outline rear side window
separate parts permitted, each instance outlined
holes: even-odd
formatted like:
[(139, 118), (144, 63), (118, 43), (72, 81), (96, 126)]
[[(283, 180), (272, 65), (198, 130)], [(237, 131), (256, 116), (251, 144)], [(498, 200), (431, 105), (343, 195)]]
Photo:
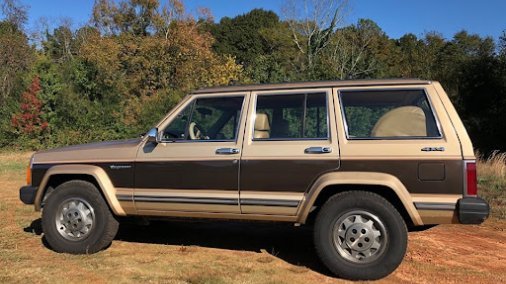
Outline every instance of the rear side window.
[(266, 95), (258, 95), (257, 100), (254, 136), (254, 140), (271, 139), (325, 139), (328, 137), (327, 114), (327, 106), (326, 93), (313, 93), (309, 94)]
[(340, 92), (341, 105), (344, 116), (346, 122), (348, 139), (398, 139), (421, 138), (440, 138), (441, 135), (429, 102), (424, 90), (389, 90), (367, 91), (357, 91), (344, 91)]

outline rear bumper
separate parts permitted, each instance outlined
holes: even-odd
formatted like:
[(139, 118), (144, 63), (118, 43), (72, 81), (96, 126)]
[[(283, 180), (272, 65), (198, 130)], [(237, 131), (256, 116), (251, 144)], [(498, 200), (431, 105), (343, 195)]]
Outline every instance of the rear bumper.
[(477, 197), (465, 197), (458, 200), (457, 205), (457, 210), (459, 222), (463, 224), (480, 224), (484, 222), (484, 221), (489, 215), (490, 208), (487, 202), (481, 198)]
[(28, 185), (29, 186), (24, 186), (20, 188), (19, 194), (20, 196), (20, 200), (25, 204), (34, 204), (35, 196), (37, 189), (37, 187)]

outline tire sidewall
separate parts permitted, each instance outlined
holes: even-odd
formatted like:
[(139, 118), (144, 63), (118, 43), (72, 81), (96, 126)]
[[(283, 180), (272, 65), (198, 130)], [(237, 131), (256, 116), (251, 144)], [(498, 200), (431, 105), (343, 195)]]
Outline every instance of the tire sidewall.
[[(61, 185), (49, 196), (42, 213), (42, 226), (45, 238), (52, 249), (58, 252), (81, 253), (94, 253), (101, 249), (98, 245), (107, 228), (109, 209), (95, 186), (87, 182), (68, 182)], [(64, 238), (58, 231), (56, 227), (55, 220), (57, 214), (63, 202), (73, 198), (79, 198), (88, 202), (93, 209), (95, 217), (94, 223), (90, 233), (87, 237), (81, 240), (73, 241)]]
[[(407, 230), (403, 219), (394, 207), (387, 201), (378, 195), (365, 192), (349, 192), (351, 193), (340, 194), (329, 200), (324, 206), (319, 213), (315, 225), (315, 244), (318, 252), (324, 264), (334, 273), (342, 277), (352, 279), (377, 279), (385, 276), (391, 273), (402, 261), (404, 257), (407, 245)], [(333, 230), (337, 220), (346, 213), (356, 210), (361, 210), (369, 212), (378, 217), (380, 221), (384, 224), (387, 237), (387, 242), (383, 243), (384, 249), (378, 258), (368, 263), (355, 263), (348, 260), (341, 256), (335, 247), (333, 237)]]

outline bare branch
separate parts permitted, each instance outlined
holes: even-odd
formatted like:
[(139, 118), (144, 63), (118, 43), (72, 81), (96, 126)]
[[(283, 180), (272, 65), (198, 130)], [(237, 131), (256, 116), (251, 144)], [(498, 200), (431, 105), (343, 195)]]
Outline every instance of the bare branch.
[(289, 24), (290, 29), (292, 33), (293, 40), (302, 55), (306, 58), (307, 64), (307, 71), (311, 73), (322, 51), (326, 49), (330, 41), (332, 35), (339, 26), (343, 25), (348, 7), (348, 0), (286, 0), (285, 4), (282, 10), (283, 17)]

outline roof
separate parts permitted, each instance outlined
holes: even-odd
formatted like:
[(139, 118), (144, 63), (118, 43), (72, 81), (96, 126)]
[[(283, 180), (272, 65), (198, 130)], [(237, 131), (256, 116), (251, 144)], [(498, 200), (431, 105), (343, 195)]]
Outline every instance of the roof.
[(381, 86), (404, 85), (426, 85), (431, 84), (431, 81), (415, 79), (384, 79), (380, 80), (351, 80), (329, 81), (296, 82), (290, 83), (261, 84), (228, 86), (207, 88), (197, 90), (192, 93), (194, 94), (215, 93), (234, 92), (267, 90), (288, 89), (311, 88), (338, 87), (370, 86)]

